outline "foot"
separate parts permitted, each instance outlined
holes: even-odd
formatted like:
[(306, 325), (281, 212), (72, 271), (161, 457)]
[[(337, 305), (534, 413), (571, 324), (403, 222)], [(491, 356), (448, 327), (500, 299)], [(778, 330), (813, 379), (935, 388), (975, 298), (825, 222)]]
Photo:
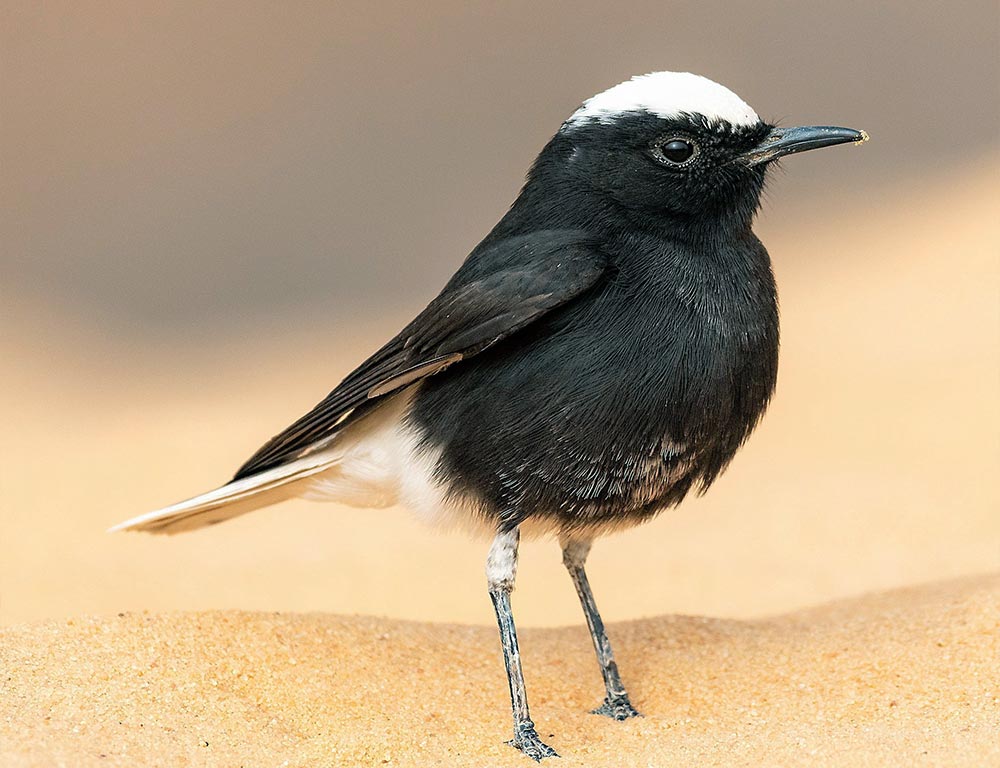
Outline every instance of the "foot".
[(528, 757), (538, 762), (547, 757), (559, 757), (555, 750), (543, 743), (535, 730), (533, 723), (529, 721), (516, 725), (515, 730), (515, 737), (507, 743), (522, 751)]
[(623, 721), (629, 718), (642, 716), (631, 704), (627, 695), (623, 695), (612, 698), (606, 698), (600, 707), (592, 711), (592, 713), (606, 716), (618, 721)]

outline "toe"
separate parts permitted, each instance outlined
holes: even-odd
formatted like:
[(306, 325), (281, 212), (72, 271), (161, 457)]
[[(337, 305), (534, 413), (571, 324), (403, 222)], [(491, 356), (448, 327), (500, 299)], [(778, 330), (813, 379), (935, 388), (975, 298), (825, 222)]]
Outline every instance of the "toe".
[(518, 727), (515, 732), (515, 738), (507, 742), (521, 751), (530, 758), (538, 762), (547, 757), (558, 757), (557, 752), (542, 741), (532, 726), (528, 725)]
[(618, 721), (622, 721), (634, 717), (641, 717), (640, 713), (632, 706), (627, 696), (610, 699), (606, 698), (602, 705), (596, 709), (591, 713), (606, 716)]

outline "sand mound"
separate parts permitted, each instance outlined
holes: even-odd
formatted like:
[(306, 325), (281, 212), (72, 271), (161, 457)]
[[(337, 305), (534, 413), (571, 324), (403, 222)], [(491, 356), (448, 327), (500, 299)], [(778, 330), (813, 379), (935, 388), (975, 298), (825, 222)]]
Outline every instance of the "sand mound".
[[(3, 670), (0, 762), (5, 766), (38, 765), (106, 766), (179, 766), (529, 765), (528, 760), (503, 744), (510, 723), (497, 637), (491, 627), (422, 624), (375, 618), (322, 615), (210, 612), (81, 619), (10, 628), (0, 633), (0, 666)], [(615, 624), (610, 629), (633, 700), (646, 717), (620, 724), (587, 713), (601, 698), (600, 680), (583, 627), (525, 630), (522, 643), (533, 712), (541, 733), (563, 755), (557, 766), (766, 765), (1000, 765), (1000, 703), (996, 668), (1000, 653), (1000, 574), (996, 575), (878, 594), (762, 621), (734, 621), (672, 616)]]

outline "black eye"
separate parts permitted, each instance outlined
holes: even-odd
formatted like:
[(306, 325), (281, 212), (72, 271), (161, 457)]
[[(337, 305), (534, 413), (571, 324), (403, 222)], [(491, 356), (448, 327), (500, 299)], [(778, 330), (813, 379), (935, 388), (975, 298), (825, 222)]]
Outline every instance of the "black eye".
[(691, 142), (685, 139), (679, 138), (672, 138), (657, 145), (657, 154), (665, 161), (669, 164), (678, 165), (682, 165), (692, 158), (695, 152), (695, 145)]

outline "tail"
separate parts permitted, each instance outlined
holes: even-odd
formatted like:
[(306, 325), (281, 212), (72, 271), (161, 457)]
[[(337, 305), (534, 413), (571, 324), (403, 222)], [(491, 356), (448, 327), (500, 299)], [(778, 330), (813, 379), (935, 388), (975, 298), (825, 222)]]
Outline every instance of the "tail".
[(328, 453), (319, 453), (236, 481), (177, 504), (127, 520), (110, 528), (107, 532), (140, 531), (159, 534), (175, 534), (214, 524), (299, 495), (307, 489), (300, 482), (328, 469), (339, 460)]

